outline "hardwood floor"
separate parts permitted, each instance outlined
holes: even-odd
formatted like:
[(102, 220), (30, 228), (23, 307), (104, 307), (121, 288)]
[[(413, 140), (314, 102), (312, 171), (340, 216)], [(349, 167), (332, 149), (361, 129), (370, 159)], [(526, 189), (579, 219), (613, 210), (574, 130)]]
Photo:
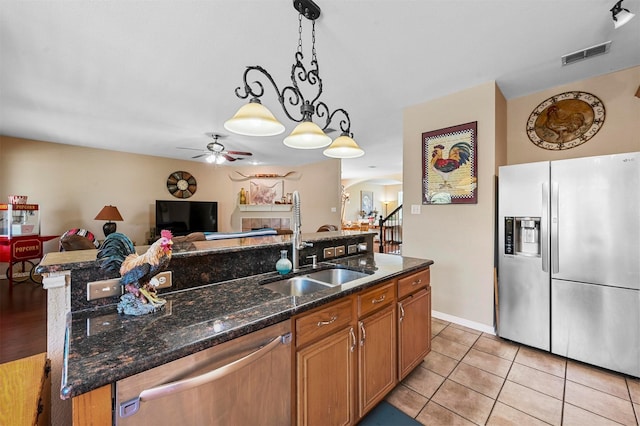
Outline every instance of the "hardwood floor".
[(11, 361), (40, 353), (46, 352), (46, 312), (47, 294), (41, 285), (29, 281), (17, 284), (10, 289), (9, 282), (3, 278), (0, 282), (0, 363)]

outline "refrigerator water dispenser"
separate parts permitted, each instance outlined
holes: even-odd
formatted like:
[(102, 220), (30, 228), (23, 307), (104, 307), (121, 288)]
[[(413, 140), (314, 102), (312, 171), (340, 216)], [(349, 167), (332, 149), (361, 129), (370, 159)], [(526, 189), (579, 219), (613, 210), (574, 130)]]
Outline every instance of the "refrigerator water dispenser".
[(540, 217), (505, 217), (505, 254), (532, 256), (540, 256)]

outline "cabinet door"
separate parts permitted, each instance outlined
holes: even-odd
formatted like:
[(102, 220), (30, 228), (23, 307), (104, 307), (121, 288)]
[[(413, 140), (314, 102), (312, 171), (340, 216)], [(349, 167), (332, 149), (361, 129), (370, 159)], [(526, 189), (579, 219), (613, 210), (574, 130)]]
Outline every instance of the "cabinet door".
[(395, 305), (390, 305), (385, 309), (358, 322), (358, 338), (359, 343), (358, 354), (359, 362), (358, 366), (359, 398), (359, 417), (362, 417), (390, 391), (392, 390), (397, 382), (396, 377), (396, 336)]
[(353, 424), (355, 420), (354, 406), (355, 402), (355, 359), (356, 339), (353, 327), (348, 327), (302, 349), (297, 352), (297, 425), (346, 425)]
[(420, 291), (402, 300), (398, 304), (398, 313), (399, 317), (398, 332), (399, 348), (398, 353), (399, 359), (398, 368), (399, 380), (401, 380), (419, 364), (430, 351), (431, 335), (431, 307), (430, 288)]

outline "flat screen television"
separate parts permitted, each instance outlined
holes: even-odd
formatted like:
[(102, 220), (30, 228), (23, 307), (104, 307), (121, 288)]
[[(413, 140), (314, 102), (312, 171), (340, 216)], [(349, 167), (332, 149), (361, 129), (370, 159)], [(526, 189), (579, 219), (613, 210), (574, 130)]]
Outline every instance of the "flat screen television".
[(156, 233), (158, 236), (162, 229), (170, 230), (174, 236), (182, 235), (186, 235), (193, 232), (218, 232), (217, 202), (209, 201), (188, 201), (166, 200), (156, 200)]

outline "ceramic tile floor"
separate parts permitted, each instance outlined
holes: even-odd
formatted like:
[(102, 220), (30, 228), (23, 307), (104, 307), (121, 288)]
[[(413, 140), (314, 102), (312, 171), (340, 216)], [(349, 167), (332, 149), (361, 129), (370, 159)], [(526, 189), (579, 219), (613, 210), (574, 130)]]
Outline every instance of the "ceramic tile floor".
[(389, 394), (387, 401), (425, 425), (581, 425), (640, 425), (640, 379), (618, 374), (503, 340), (497, 337), (455, 324), (432, 319), (432, 350), (422, 363)]

